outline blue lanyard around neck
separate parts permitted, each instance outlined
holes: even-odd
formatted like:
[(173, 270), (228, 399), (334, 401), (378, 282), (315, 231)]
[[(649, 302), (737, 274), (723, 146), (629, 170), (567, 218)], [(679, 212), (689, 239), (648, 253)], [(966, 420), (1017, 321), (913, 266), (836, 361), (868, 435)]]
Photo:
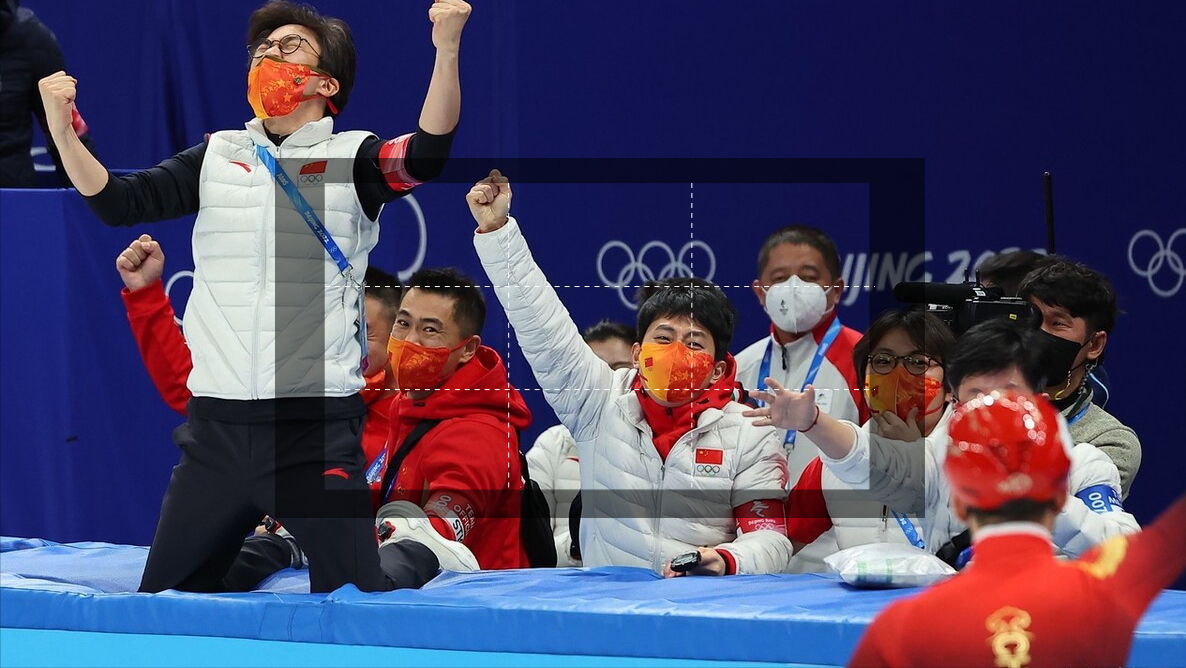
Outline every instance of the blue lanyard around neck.
[(319, 240), (340, 271), (354, 287), (360, 287), (352, 275), (352, 267), (344, 254), (324, 226), (315, 212), (273, 156), (262, 145), (256, 144), (256, 153), (274, 177), (276, 181), (284, 190), (292, 202), (295, 208)]
[[(803, 391), (808, 384), (813, 384), (821, 367), (827, 351), (835, 340), (841, 329), (841, 324), (837, 315), (833, 320), (819, 344), (800, 390)], [(770, 374), (773, 347), (775, 343), (774, 336), (772, 333), (761, 363), (757, 383), (757, 390), (764, 391), (768, 390), (765, 380)], [(784, 445), (791, 445), (795, 443), (798, 431), (788, 430), (784, 439)], [(762, 406), (766, 405), (762, 402), (758, 403)]]
[(920, 549), (925, 549), (925, 543), (919, 535), (913, 523), (905, 516), (895, 511), (891, 511), (906, 537), (909, 542), (914, 546)]

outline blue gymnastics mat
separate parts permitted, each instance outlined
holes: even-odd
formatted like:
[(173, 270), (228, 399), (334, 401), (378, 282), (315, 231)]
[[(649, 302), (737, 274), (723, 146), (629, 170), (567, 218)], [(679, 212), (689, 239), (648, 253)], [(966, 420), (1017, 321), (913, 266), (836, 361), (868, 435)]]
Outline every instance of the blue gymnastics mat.
[[(52, 544), (46, 541), (0, 539), (0, 624), (5, 630), (34, 629), (130, 635), (140, 642), (170, 642), (164, 635), (355, 646), (351, 650), (400, 649), (490, 653), (488, 663), (496, 663), (495, 655), (564, 655), (552, 658), (608, 657), (694, 661), (764, 662), (828, 665), (844, 665), (868, 623), (886, 604), (918, 590), (865, 591), (850, 588), (828, 575), (782, 575), (663, 579), (647, 570), (627, 568), (549, 569), (442, 574), (422, 589), (370, 594), (348, 586), (326, 595), (308, 594), (307, 574), (290, 570), (275, 575), (256, 592), (244, 594), (134, 593), (148, 549), (99, 543)], [(1144, 665), (1182, 665), (1186, 652), (1186, 592), (1166, 591), (1157, 599), (1138, 629), (1129, 663)], [(442, 663), (473, 666), (456, 657), (436, 661), (420, 655), (400, 663)], [(556, 661), (538, 663), (524, 659), (523, 665), (557, 665)]]

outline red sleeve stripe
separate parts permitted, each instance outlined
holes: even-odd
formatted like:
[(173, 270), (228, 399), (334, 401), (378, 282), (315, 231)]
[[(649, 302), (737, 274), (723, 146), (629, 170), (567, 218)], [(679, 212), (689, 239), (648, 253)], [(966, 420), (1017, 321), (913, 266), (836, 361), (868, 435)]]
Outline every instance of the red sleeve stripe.
[(742, 534), (760, 530), (771, 530), (786, 535), (786, 521), (784, 511), (784, 505), (780, 499), (765, 499), (746, 503), (734, 509), (734, 515)]
[(735, 557), (727, 550), (722, 548), (717, 548), (716, 550), (721, 556), (725, 562), (726, 566), (725, 575), (735, 575), (737, 572), (737, 566)]
[(379, 155), (379, 166), (389, 187), (396, 192), (405, 192), (423, 183), (413, 178), (407, 170), (405, 160), (407, 149), (413, 134), (410, 133), (385, 142), (380, 148)]

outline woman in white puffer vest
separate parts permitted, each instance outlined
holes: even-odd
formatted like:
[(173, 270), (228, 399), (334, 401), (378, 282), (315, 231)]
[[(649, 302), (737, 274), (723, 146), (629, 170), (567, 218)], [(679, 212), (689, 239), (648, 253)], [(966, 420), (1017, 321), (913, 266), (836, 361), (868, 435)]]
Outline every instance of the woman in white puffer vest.
[[(632, 566), (650, 568), (665, 575), (781, 572), (788, 565), (792, 551), (782, 511), (788, 466), (776, 430), (756, 427), (741, 415), (746, 408), (733, 400), (735, 364), (727, 352), (736, 318), (735, 310), (718, 287), (699, 279), (671, 279), (655, 286), (639, 308), (638, 328), (642, 342), (633, 346), (636, 368), (613, 370), (587, 347), (563, 304), (533, 258), (516, 222), (509, 217), (511, 190), (506, 178), (494, 171), (466, 195), (478, 227), (473, 243), (547, 400), (573, 436), (579, 453), (583, 511), (578, 537), (585, 566)], [(689, 570), (674, 572), (670, 560), (687, 556)]]
[[(938, 317), (924, 311), (904, 311), (893, 309), (882, 314), (855, 346), (853, 356), (863, 398), (870, 407), (873, 416), (866, 427), (873, 433), (923, 447), (923, 438), (945, 425), (951, 411), (945, 410), (950, 397), (944, 386), (943, 362), (954, 341), (954, 335)], [(840, 550), (873, 543), (904, 544), (934, 551), (918, 519), (871, 500), (842, 481), (816, 457), (806, 468), (787, 499), (788, 534), (796, 546), (809, 544), (833, 526)], [(963, 527), (954, 527), (950, 528), (957, 534)]]

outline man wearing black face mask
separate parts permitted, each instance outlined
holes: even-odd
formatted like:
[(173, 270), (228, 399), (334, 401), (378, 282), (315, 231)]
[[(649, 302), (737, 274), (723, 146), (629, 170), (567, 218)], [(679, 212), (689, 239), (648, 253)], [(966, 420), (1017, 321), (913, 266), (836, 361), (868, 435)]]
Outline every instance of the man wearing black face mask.
[(1101, 408), (1092, 404), (1093, 390), (1085, 378), (1101, 361), (1109, 334), (1114, 325), (1118, 311), (1115, 292), (1106, 277), (1082, 264), (1061, 257), (1027, 275), (1019, 289), (1019, 296), (1033, 303), (1043, 313), (1040, 335), (1047, 343), (1047, 394), (1069, 423), (1074, 441), (1093, 444), (1111, 458), (1120, 472), (1123, 498), (1127, 497), (1141, 461), (1141, 447), (1135, 432)]

